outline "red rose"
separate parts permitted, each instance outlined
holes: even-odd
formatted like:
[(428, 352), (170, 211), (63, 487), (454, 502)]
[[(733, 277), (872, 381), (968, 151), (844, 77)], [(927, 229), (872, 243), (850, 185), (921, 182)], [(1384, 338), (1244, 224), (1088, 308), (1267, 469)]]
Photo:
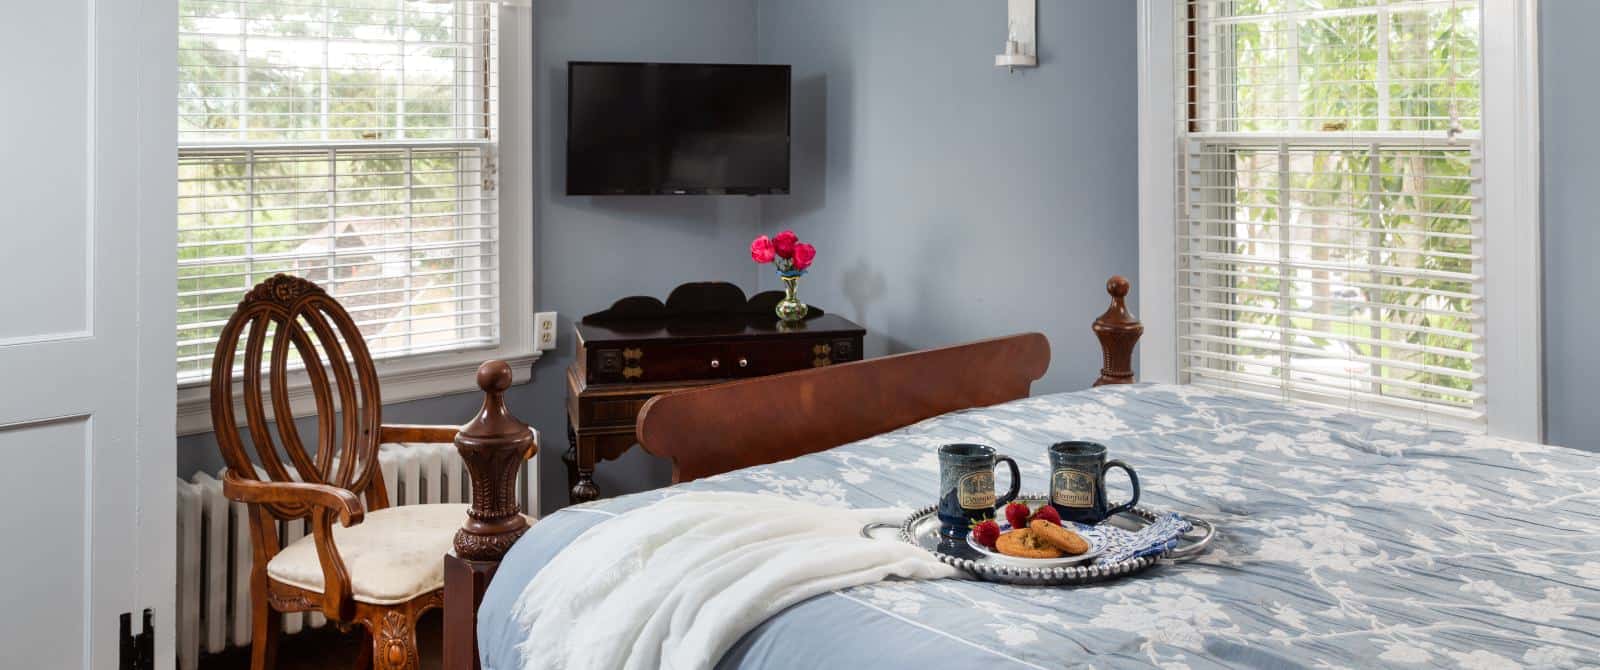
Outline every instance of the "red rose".
[(772, 241), (766, 235), (761, 235), (751, 242), (750, 249), (750, 253), (754, 262), (761, 264), (769, 263), (773, 261), (774, 257), (774, 250)]
[(812, 263), (816, 255), (816, 250), (813, 245), (806, 243), (797, 243), (794, 248), (794, 252), (793, 265), (795, 270), (806, 270)]
[(797, 235), (791, 231), (787, 230), (778, 234), (773, 240), (774, 250), (777, 256), (787, 259), (792, 259), (794, 256), (796, 245), (798, 241)]

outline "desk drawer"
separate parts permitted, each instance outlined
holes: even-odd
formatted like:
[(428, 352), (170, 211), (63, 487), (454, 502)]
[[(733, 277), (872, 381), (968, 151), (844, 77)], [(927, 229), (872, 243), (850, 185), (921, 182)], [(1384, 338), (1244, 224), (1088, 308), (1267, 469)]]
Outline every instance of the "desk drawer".
[(830, 337), (825, 335), (812, 337), (787, 337), (762, 340), (686, 343), (647, 343), (635, 345), (593, 347), (587, 350), (584, 371), (587, 383), (645, 383), (691, 381), (710, 381), (761, 376), (806, 369), (861, 359), (861, 337)]
[(729, 357), (734, 363), (733, 375), (739, 377), (754, 377), (826, 366), (834, 363), (860, 360), (860, 345), (854, 338), (799, 338), (780, 342), (752, 342), (729, 344)]
[(587, 416), (582, 417), (584, 425), (595, 426), (632, 426), (639, 412), (650, 397), (645, 397), (597, 399), (588, 406)]
[(730, 345), (730, 358), (735, 366), (734, 375), (738, 377), (755, 377), (812, 368), (827, 364), (823, 340), (804, 339), (780, 342), (750, 342)]
[(643, 344), (635, 346), (591, 349), (586, 368), (589, 383), (636, 383), (714, 379), (730, 377), (727, 345), (723, 343), (697, 343), (693, 344)]

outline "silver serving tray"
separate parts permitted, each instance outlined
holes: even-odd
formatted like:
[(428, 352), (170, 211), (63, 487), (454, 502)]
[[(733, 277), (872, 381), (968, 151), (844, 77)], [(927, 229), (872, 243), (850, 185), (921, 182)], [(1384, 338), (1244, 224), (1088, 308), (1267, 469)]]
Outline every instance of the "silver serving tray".
[[(1058, 567), (1031, 567), (994, 559), (971, 548), (965, 539), (952, 539), (941, 536), (936, 504), (915, 511), (898, 526), (898, 539), (928, 549), (941, 561), (966, 572), (979, 580), (1024, 585), (1075, 585), (1111, 580), (1140, 572), (1164, 560), (1186, 560), (1205, 552), (1215, 534), (1214, 526), (1202, 519), (1184, 517), (1196, 527), (1194, 531), (1180, 538), (1177, 546), (1161, 555), (1141, 557), (1113, 563), (1102, 562)], [(1143, 507), (1136, 507), (1102, 522), (1133, 531), (1150, 524), (1161, 512)], [(1044, 495), (1029, 495), (1017, 498), (1035, 508), (1047, 500)], [(893, 524), (872, 524), (862, 529), (863, 535), (869, 537), (874, 528), (894, 528)]]

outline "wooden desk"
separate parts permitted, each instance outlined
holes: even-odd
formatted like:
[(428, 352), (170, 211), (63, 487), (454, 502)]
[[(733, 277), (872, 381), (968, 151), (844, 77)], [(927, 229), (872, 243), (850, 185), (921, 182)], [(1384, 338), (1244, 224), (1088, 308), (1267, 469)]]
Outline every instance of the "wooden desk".
[(724, 283), (695, 283), (677, 287), (665, 303), (650, 297), (624, 298), (608, 310), (586, 316), (576, 325), (577, 355), (567, 372), (567, 416), (569, 449), (566, 454), (571, 503), (587, 502), (601, 496), (592, 476), (598, 461), (615, 459), (637, 443), (634, 421), (645, 402), (656, 395), (728, 381), (861, 360), (864, 329), (850, 321), (814, 308), (812, 316), (796, 324), (782, 324), (771, 310), (783, 293), (772, 290), (747, 299), (738, 287)]

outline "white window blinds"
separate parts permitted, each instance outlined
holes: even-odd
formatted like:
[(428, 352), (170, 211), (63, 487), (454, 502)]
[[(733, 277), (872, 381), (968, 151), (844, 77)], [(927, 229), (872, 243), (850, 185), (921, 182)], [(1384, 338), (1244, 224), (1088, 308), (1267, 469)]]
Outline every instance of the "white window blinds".
[(497, 344), (500, 318), (495, 173), (498, 132), (497, 6), (486, 0), (181, 0), (179, 59), (179, 198), (178, 373), (180, 383), (206, 379), (217, 334), (246, 290), (276, 272), (292, 273), (319, 283), (347, 307), (378, 358)]
[(1242, 392), (1443, 424), (1482, 428), (1485, 416), (1484, 283), (1480, 126), (1479, 7), (1476, 0), (1177, 0), (1188, 30), (1179, 35), (1179, 147), (1178, 314), (1182, 371), (1188, 381)]

